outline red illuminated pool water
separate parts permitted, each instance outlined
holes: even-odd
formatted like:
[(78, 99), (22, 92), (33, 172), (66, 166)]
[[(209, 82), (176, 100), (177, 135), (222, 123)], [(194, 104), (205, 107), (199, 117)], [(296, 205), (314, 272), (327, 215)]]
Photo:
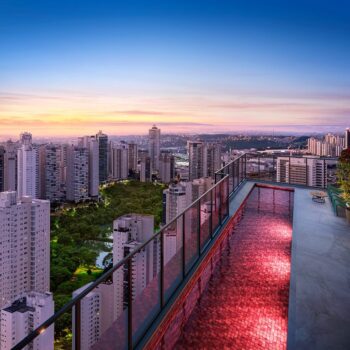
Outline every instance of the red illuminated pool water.
[(175, 346), (176, 349), (270, 349), (277, 350), (286, 348), (289, 286), (290, 280), (290, 261), (292, 226), (292, 209), (293, 193), (289, 191), (255, 187), (249, 197), (244, 207), (242, 217), (228, 238), (208, 284), (187, 321), (178, 327), (182, 330), (178, 341)]

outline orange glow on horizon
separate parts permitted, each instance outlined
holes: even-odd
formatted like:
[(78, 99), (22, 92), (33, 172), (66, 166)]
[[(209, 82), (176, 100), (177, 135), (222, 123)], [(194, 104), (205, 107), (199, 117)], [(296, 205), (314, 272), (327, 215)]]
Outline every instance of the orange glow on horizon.
[(118, 97), (94, 94), (29, 95), (23, 94), (0, 93), (0, 137), (19, 135), (18, 127), (29, 130), (36, 136), (74, 136), (94, 133), (101, 128), (110, 135), (145, 134), (150, 125), (156, 123), (165, 132), (175, 133), (226, 132), (264, 128), (268, 130), (277, 127), (306, 126), (315, 124), (320, 125), (329, 123), (329, 114), (343, 113), (346, 108), (346, 101), (297, 98), (266, 98), (254, 96), (242, 97), (234, 95), (214, 96), (168, 96)]

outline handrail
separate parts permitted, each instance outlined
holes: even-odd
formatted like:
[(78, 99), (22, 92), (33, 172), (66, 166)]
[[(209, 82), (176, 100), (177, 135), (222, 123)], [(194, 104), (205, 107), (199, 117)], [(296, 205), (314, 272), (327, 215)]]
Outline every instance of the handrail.
[(222, 174), (222, 171), (227, 167), (238, 160), (244, 157), (248, 154), (250, 153), (245, 152), (247, 153), (244, 153), (232, 160), (226, 164), (221, 168), (214, 173), (217, 174)]
[(71, 309), (87, 295), (99, 285), (109, 278), (111, 275), (123, 265), (127, 263), (133, 256), (143, 249), (152, 241), (158, 236), (165, 230), (172, 225), (181, 217), (192, 207), (200, 201), (206, 196), (215, 188), (225, 181), (228, 176), (227, 174), (226, 176), (216, 183), (207, 191), (198, 198), (187, 207), (167, 224), (157, 231), (154, 235), (131, 252), (124, 258), (117, 263), (110, 269), (98, 278), (91, 284), (75, 297), (73, 298), (59, 310), (24, 338), (11, 349), (14, 350), (19, 350), (28, 344), (41, 334), (49, 327), (62, 315)]
[(315, 159), (324, 160), (338, 160), (338, 158), (337, 157), (325, 156), (321, 156), (302, 154), (277, 154), (259, 153), (259, 154), (247, 152), (243, 154), (247, 156), (266, 158), (280, 158), (278, 157), (293, 158)]

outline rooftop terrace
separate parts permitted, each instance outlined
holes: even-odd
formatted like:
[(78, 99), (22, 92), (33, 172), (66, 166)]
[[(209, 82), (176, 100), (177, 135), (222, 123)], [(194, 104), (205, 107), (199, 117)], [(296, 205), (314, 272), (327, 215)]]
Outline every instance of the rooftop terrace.
[(291, 279), (288, 330), (288, 349), (350, 349), (350, 225), (342, 218), (335, 216), (328, 197), (325, 204), (316, 203), (310, 200), (310, 189), (295, 188), (294, 203)]

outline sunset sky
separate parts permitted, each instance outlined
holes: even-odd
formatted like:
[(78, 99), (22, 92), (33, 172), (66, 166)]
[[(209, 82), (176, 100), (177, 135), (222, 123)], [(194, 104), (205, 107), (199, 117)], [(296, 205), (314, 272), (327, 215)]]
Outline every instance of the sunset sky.
[(53, 0), (0, 0), (0, 138), (17, 135), (26, 129), (37, 136), (73, 136), (94, 133), (100, 129), (109, 134), (144, 134), (154, 122), (165, 132), (228, 132), (252, 130), (280, 130), (305, 132), (322, 131), (339, 131), (350, 124), (350, 5), (345, 1), (285, 1), (165, 0), (123, 1)]

